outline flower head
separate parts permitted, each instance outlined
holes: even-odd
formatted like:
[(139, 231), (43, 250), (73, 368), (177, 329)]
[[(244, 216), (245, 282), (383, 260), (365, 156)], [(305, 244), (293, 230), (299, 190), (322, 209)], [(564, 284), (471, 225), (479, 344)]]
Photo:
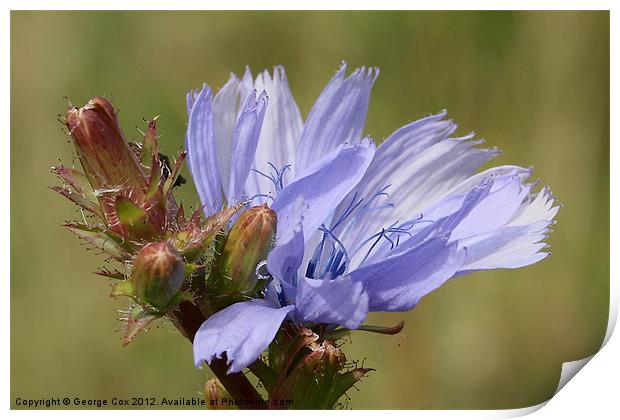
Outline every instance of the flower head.
[(533, 171), (516, 166), (500, 166), (476, 173), (479, 168), (500, 152), (482, 147), (472, 134), (455, 138), (456, 124), (446, 118), (446, 111), (417, 120), (395, 131), (377, 148), (372, 139), (362, 136), (371, 90), (379, 70), (359, 68), (347, 77), (344, 63), (322, 92), (304, 123), (289, 89), (284, 69), (277, 66), (271, 75), (266, 71), (253, 78), (248, 68), (242, 80), (233, 75), (215, 97), (207, 86), (188, 94), (189, 121), (186, 139), (190, 168), (206, 214), (217, 211), (224, 205), (247, 201), (254, 205), (267, 204), (277, 215), (276, 244), (266, 260), (271, 279), (263, 291), (252, 299), (233, 304), (205, 321), (195, 337), (194, 354), (196, 365), (226, 353), (233, 373), (249, 365), (265, 350), (286, 318), (298, 324), (323, 324), (358, 329), (370, 311), (407, 311), (450, 278), (481, 270), (524, 267), (547, 257), (545, 239), (557, 209), (548, 187), (536, 192), (527, 180)]

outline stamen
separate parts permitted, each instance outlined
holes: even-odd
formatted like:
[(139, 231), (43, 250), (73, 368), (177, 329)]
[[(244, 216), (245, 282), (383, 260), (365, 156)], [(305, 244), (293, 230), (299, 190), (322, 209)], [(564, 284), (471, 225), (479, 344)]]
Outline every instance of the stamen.
[(337, 236), (335, 236), (333, 232), (325, 227), (323, 224), (319, 229), (320, 230), (329, 235), (341, 248), (343, 253), (346, 258), (346, 262), (348, 263), (349, 259), (345, 248), (343, 243), (341, 242)]
[(275, 199), (272, 195), (268, 194), (255, 194), (255, 195), (251, 197), (248, 201), (249, 202), (253, 201), (254, 199), (258, 197), (262, 197), (270, 199), (273, 201), (275, 201)]
[[(355, 192), (347, 206), (330, 228), (323, 225), (317, 229), (323, 233), (320, 243), (317, 246), (311, 259), (308, 263), (305, 276), (312, 278), (332, 279), (344, 274), (350, 263), (350, 256), (340, 238), (346, 236), (347, 232), (354, 227), (356, 221), (369, 213), (394, 207), (393, 203), (378, 204), (377, 200), (382, 197), (390, 197), (386, 190), (392, 185), (387, 185), (381, 188), (368, 198), (359, 197), (359, 192)], [(365, 245), (371, 240), (376, 239), (378, 243), (382, 237), (389, 233), (407, 233), (406, 229), (401, 226), (395, 227), (395, 224), (366, 240), (361, 246)], [(346, 222), (346, 226), (336, 235), (335, 230)], [(386, 238), (393, 246), (397, 246), (390, 238)], [(282, 171), (278, 171), (278, 178), (286, 167)], [(377, 244), (373, 244), (372, 249)]]
[(277, 168), (272, 162), (266, 162), (276, 173), (271, 172), (269, 175), (256, 169), (250, 169), (254, 172), (259, 174), (266, 178), (273, 183), (276, 192), (281, 191), (284, 187), (283, 175), (286, 170), (290, 169), (291, 165), (289, 164), (286, 165), (279, 170)]
[[(405, 235), (409, 238), (413, 237), (412, 228), (420, 222), (433, 223), (429, 220), (424, 221), (421, 213), (417, 218), (401, 223), (397, 220), (389, 226), (368, 237), (359, 244), (352, 253), (347, 252), (344, 244), (340, 238), (344, 238), (350, 229), (355, 229), (356, 221), (371, 213), (395, 207), (393, 203), (389, 202), (381, 204), (377, 202), (381, 197), (390, 197), (386, 190), (392, 185), (388, 184), (378, 190), (368, 198), (359, 198), (359, 193), (355, 192), (347, 206), (335, 222), (328, 229), (324, 224), (318, 228), (323, 234), (320, 242), (315, 249), (313, 255), (306, 268), (306, 276), (310, 278), (332, 279), (345, 273), (350, 264), (351, 258), (371, 243), (360, 264), (364, 263), (371, 255), (383, 238), (389, 245), (389, 249), (393, 249), (399, 246), (401, 236)], [(335, 230), (346, 222), (346, 226), (336, 235)]]
[(373, 201), (383, 196), (389, 198), (389, 194), (385, 192), (392, 184), (388, 184), (373, 194), (366, 202), (366, 204), (360, 207), (360, 205), (365, 198), (360, 199), (355, 205), (353, 205), (354, 201), (357, 196), (357, 191), (354, 195), (353, 200), (339, 219), (331, 228), (333, 230), (344, 221), (347, 217), (351, 216), (348, 224), (340, 234), (342, 238), (345, 236), (346, 232), (354, 226), (356, 221), (371, 212), (378, 211), (383, 209), (396, 207), (393, 203), (388, 203), (380, 205), (372, 206)]
[[(414, 226), (420, 223), (432, 223), (432, 220), (422, 220), (424, 215), (420, 214), (418, 218), (405, 222), (397, 226), (398, 221), (395, 222), (387, 228), (382, 228), (381, 231), (372, 235), (361, 243), (352, 254), (354, 255), (358, 252), (367, 244), (374, 239), (375, 240), (366, 253), (360, 264), (363, 264), (371, 254), (376, 246), (383, 237), (390, 245), (390, 249), (396, 248), (400, 243), (400, 236), (405, 235), (411, 238), (413, 235), (410, 231)], [(397, 235), (395, 240), (387, 235)]]
[(277, 168), (273, 163), (269, 162), (267, 162), (274, 170), (276, 174), (272, 176), (274, 180), (274, 184), (276, 187), (276, 191), (279, 191), (278, 192), (284, 188), (283, 181), (283, 175), (285, 171), (289, 169), (293, 165), (289, 164), (288, 164), (283, 167), (279, 170)]
[[(375, 241), (370, 248), (364, 257), (362, 261), (362, 263), (364, 263), (374, 248), (379, 242), (383, 236), (385, 232), (385, 228), (384, 230), (383, 228), (379, 234), (372, 235), (377, 237)], [(368, 240), (364, 242), (365, 244)], [(372, 239), (372, 236), (371, 238), (368, 239)]]
[(358, 192), (356, 191), (350, 203), (347, 208), (336, 222), (332, 225), (331, 230), (335, 230), (346, 218), (352, 214), (363, 201), (365, 199), (361, 198), (359, 201), (355, 202), (356, 198), (357, 198)]
[[(316, 248), (312, 258), (307, 265), (306, 276), (312, 278), (332, 279), (344, 273), (349, 264), (349, 257), (344, 245), (336, 235), (329, 229), (322, 225), (318, 230), (324, 233), (320, 242)], [(329, 251), (326, 250), (326, 246), (329, 246)]]
[(270, 175), (268, 175), (256, 169), (253, 168), (250, 170), (261, 175), (269, 180), (276, 185), (277, 180), (274, 178), (272, 174)]

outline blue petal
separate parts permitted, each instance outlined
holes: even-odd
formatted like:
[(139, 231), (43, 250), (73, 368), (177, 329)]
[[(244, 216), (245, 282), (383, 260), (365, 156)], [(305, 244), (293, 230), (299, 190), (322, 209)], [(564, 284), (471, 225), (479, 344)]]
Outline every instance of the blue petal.
[(286, 316), (294, 307), (273, 308), (266, 300), (253, 300), (234, 304), (216, 313), (203, 323), (196, 334), (193, 345), (195, 366), (199, 368), (203, 361), (210, 363), (213, 358), (220, 358), (225, 352), (230, 366), (229, 373), (239, 372), (256, 360), (274, 338), (281, 324)]
[(438, 206), (441, 210), (436, 212), (437, 220), (429, 220), (430, 224), (419, 224), (423, 227), (415, 232), (410, 238), (402, 242), (396, 247), (391, 247), (384, 243), (382, 247), (378, 247), (373, 253), (372, 257), (368, 261), (377, 261), (384, 257), (396, 255), (417, 247), (429, 239), (436, 238), (446, 241), (450, 238), (452, 233), (467, 216), (488, 196), (489, 192), (493, 186), (493, 178), (484, 178), (482, 182), (462, 197), (460, 195), (455, 205), (452, 201), (452, 197), (449, 197)]
[(227, 197), (230, 205), (241, 201), (243, 194), (245, 185), (254, 157), (259, 138), (268, 99), (266, 93), (262, 92), (257, 99), (254, 93), (249, 95), (239, 117), (234, 131), (232, 140), (231, 169), (230, 179)]
[(253, 83), (253, 79), (252, 74), (250, 67), (246, 65), (245, 71), (243, 76), (240, 82), (240, 97), (241, 103), (245, 103), (248, 97), (248, 96), (252, 94), (253, 90), (255, 90)]
[(192, 108), (193, 108), (195, 101), (196, 98), (200, 91), (196, 90), (190, 90), (186, 95), (186, 106), (188, 117), (190, 116)]
[[(341, 200), (361, 179), (372, 159), (375, 151), (375, 144), (371, 141), (364, 141), (350, 145), (343, 145), (329, 155), (318, 164), (313, 167), (314, 172), (294, 181), (282, 190), (271, 207), (278, 215), (278, 220), (288, 218), (297, 208), (298, 199), (303, 198), (307, 204), (307, 208), (303, 214), (303, 235), (306, 240), (315, 232), (333, 211)], [(278, 223), (278, 232), (289, 228)]]
[(308, 206), (303, 197), (298, 197), (296, 201), (291, 206), (289, 212), (281, 212), (278, 216), (278, 222), (276, 240), (275, 246), (269, 254), (267, 261), (267, 269), (278, 280), (292, 285), (296, 284), (297, 275), (297, 271), (303, 260), (304, 252), (304, 240), (302, 224), (303, 220), (303, 214), (308, 210)]
[[(420, 224), (425, 227), (420, 229), (409, 239), (403, 242), (397, 250), (414, 246), (431, 236), (435, 237), (444, 236), (452, 241), (458, 240), (492, 231), (505, 225), (513, 218), (521, 206), (530, 189), (529, 185), (523, 185), (521, 179), (514, 175), (503, 175), (505, 176), (483, 178), (481, 182), (471, 190), (464, 194), (448, 195), (430, 208), (425, 210), (423, 222), (428, 222), (432, 224)], [(375, 256), (380, 255), (380, 251), (375, 251)]]
[(360, 267), (349, 274), (352, 279), (365, 285), (369, 298), (369, 307), (371, 311), (406, 311), (412, 309), (421, 298), (439, 287), (461, 269), (466, 253), (458, 248), (456, 243), (448, 244), (446, 238), (436, 238), (428, 241), (419, 246), (386, 258), (378, 262)]
[(295, 175), (302, 175), (311, 164), (335, 149), (341, 144), (360, 140), (365, 121), (371, 89), (378, 75), (378, 69), (370, 69), (360, 68), (354, 71), (349, 77), (345, 78), (346, 64), (343, 64), (340, 69), (323, 90), (309, 114), (302, 132), (298, 150), (296, 154)]
[[(392, 185), (389, 190), (390, 198), (396, 205), (399, 218), (418, 213), (441, 198), (456, 185), (473, 174), (483, 165), (500, 154), (499, 149), (479, 147), (484, 141), (474, 139), (474, 133), (458, 138), (445, 138), (431, 144), (420, 152), (413, 156), (408, 153), (399, 152), (399, 148), (394, 147), (384, 152), (387, 159), (394, 159), (400, 162), (400, 169), (391, 174), (377, 167), (376, 175), (379, 180), (383, 176), (383, 183)], [(407, 156), (408, 160), (401, 160)]]
[(548, 252), (542, 250), (546, 245), (545, 240), (549, 231), (549, 228), (560, 207), (555, 204), (555, 199), (548, 188), (544, 188), (536, 194), (526, 200), (513, 218), (504, 226), (487, 233), (479, 234), (459, 241), (459, 246), (467, 249), (467, 260), (462, 270), (471, 271), (500, 268), (517, 268), (532, 264), (548, 256)]
[(230, 180), (232, 144), (232, 139), (239, 108), (239, 98), (240, 82), (234, 74), (231, 75), (227, 83), (218, 91), (213, 100), (214, 128), (216, 143), (216, 154), (219, 165), (222, 187), (223, 191), (227, 192)]
[[(249, 197), (254, 197), (252, 205), (262, 204), (267, 201), (266, 195), (276, 196), (281, 187), (273, 181), (287, 185), (293, 177), (293, 167), (296, 149), (299, 142), (303, 124), (300, 113), (290, 90), (284, 69), (280, 66), (275, 66), (272, 77), (267, 70), (257, 76), (254, 86), (258, 91), (265, 90), (269, 97), (269, 104), (267, 108), (255, 156), (252, 170), (249, 175), (246, 184), (246, 192)], [(274, 180), (268, 178), (273, 174)], [(281, 176), (275, 172), (280, 172)]]
[(453, 240), (465, 238), (492, 231), (506, 224), (515, 214), (520, 207), (530, 190), (529, 186), (525, 186), (519, 178), (514, 176), (510, 176), (502, 179), (496, 179), (487, 197), (480, 201), (475, 207), (459, 224), (452, 233), (451, 238)]
[(490, 192), (495, 184), (493, 178), (486, 178), (477, 186), (466, 194), (463, 198), (458, 209), (453, 213), (441, 219), (439, 223), (437, 223), (438, 229), (433, 233), (437, 236), (446, 235), (451, 235), (471, 214), (490, 194)]
[(287, 282), (278, 280), (276, 277), (269, 282), (265, 291), (265, 300), (269, 301), (272, 307), (284, 307), (290, 305), (294, 305), (297, 292), (297, 287)]
[[(434, 202), (440, 199), (449, 189), (471, 174), (481, 165), (498, 154), (498, 150), (475, 147), (481, 142), (472, 140), (472, 136), (457, 138), (449, 138), (457, 126), (450, 120), (445, 120), (445, 111), (436, 115), (432, 115), (409, 124), (396, 131), (378, 147), (376, 155), (367, 172), (357, 188), (350, 193), (336, 212), (335, 220), (339, 220), (340, 215), (347, 211), (347, 206), (354, 198), (366, 200), (363, 205), (372, 200), (372, 207), (383, 209), (366, 213), (339, 225), (337, 234), (346, 230), (347, 235), (341, 238), (346, 246), (350, 248), (397, 221), (401, 223), (413, 219)], [(375, 196), (379, 191), (384, 192), (382, 197)]]
[(554, 219), (560, 207), (557, 203), (555, 198), (548, 187), (544, 187), (535, 194), (531, 194), (518, 211), (514, 218), (507, 224), (511, 226), (518, 226), (525, 225), (541, 221), (550, 221)]
[(341, 325), (351, 329), (356, 329), (364, 321), (368, 312), (369, 298), (363, 284), (349, 276), (342, 276), (332, 280), (321, 280), (302, 277), (298, 285), (296, 300), (296, 319), (302, 322), (315, 322)]
[(216, 157), (211, 90), (205, 85), (198, 94), (188, 94), (188, 104), (191, 108), (186, 136), (186, 147), (188, 154), (188, 163), (206, 216), (220, 210), (222, 204), (222, 192), (218, 165)]
[(459, 246), (466, 249), (467, 258), (462, 268), (463, 273), (482, 270), (505, 268), (518, 268), (538, 262), (548, 256), (549, 252), (542, 251), (546, 246), (545, 239), (548, 233), (548, 227), (551, 221), (542, 221), (522, 226), (507, 226), (496, 230), (459, 241)]

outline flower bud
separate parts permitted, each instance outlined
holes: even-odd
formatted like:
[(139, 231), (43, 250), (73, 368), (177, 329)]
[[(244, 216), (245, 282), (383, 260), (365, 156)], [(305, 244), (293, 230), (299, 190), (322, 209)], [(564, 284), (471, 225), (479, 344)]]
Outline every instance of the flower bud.
[(274, 398), (293, 400), (293, 409), (307, 409), (311, 408), (332, 409), (340, 397), (357, 381), (363, 377), (368, 369), (357, 369), (347, 372), (341, 372), (345, 367), (346, 358), (341, 349), (335, 346), (334, 342), (326, 340), (319, 345), (313, 342), (307, 348), (311, 350), (294, 367), (284, 380), (279, 383), (273, 391)]
[(70, 108), (66, 116), (66, 124), (72, 137), (85, 174), (105, 215), (106, 223), (112, 230), (125, 236), (126, 230), (118, 218), (116, 205), (119, 197), (130, 199), (139, 208), (148, 209), (148, 222), (157, 227), (163, 225), (165, 218), (165, 211), (161, 203), (147, 203), (148, 180), (137, 157), (124, 137), (115, 112), (110, 102), (100, 97), (94, 97), (82, 108)]
[(226, 281), (228, 288), (243, 293), (250, 293), (257, 284), (257, 267), (260, 262), (265, 260), (273, 245), (277, 223), (276, 213), (265, 205), (251, 208), (242, 213), (232, 228), (225, 242), (219, 262), (220, 273)]
[[(346, 357), (340, 348), (336, 347), (333, 341), (327, 340), (302, 359), (296, 369), (299, 376), (294, 386), (293, 399), (300, 398), (311, 389), (298, 385), (308, 381), (308, 378), (314, 378), (311, 382), (312, 392), (314, 401), (304, 408), (313, 408), (320, 407), (324, 409), (333, 409), (339, 399), (357, 382), (373, 369), (357, 367), (346, 372), (341, 372), (345, 367)], [(295, 378), (294, 374), (290, 377)]]
[(222, 399), (230, 399), (230, 396), (220, 381), (216, 378), (212, 378), (206, 382), (204, 392), (205, 390), (205, 397), (207, 408), (217, 410), (233, 409), (236, 408), (235, 405), (229, 404), (224, 404)]
[(343, 368), (346, 361), (346, 357), (340, 348), (336, 347), (333, 342), (326, 340), (311, 353), (304, 358), (302, 362), (306, 371), (311, 371), (315, 373), (320, 373), (327, 376), (334, 376)]
[(160, 312), (165, 312), (168, 308), (179, 291), (184, 281), (184, 266), (183, 259), (172, 245), (167, 242), (149, 243), (141, 249), (136, 258), (131, 276), (131, 281), (136, 298), (140, 303), (148, 305)]

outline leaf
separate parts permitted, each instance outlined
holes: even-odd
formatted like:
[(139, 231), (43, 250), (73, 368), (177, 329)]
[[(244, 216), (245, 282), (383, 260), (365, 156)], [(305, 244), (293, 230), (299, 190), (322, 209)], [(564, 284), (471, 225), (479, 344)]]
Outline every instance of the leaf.
[(136, 224), (146, 219), (146, 212), (141, 208), (136, 205), (130, 200), (126, 198), (121, 198), (116, 199), (115, 206), (119, 220), (122, 224), (126, 224), (131, 225)]
[(53, 186), (51, 189), (67, 198), (82, 208), (94, 214), (102, 220), (104, 220), (104, 216), (98, 203), (90, 200), (86, 198), (78, 192), (68, 188)]
[(145, 132), (141, 152), (141, 162), (144, 167), (150, 168), (153, 161), (153, 157), (157, 157), (157, 141), (156, 124), (157, 116), (148, 122), (147, 132)]
[(237, 205), (225, 208), (219, 212), (212, 215), (207, 218), (202, 228), (204, 234), (203, 247), (207, 248), (211, 246), (218, 235), (227, 225), (233, 215), (245, 206), (244, 202)]
[(189, 278), (195, 271), (203, 267), (202, 265), (198, 264), (189, 263), (184, 265), (184, 275), (185, 279)]
[(131, 257), (116, 241), (111, 234), (80, 224), (67, 223), (63, 225), (80, 238), (119, 261), (129, 260)]
[(313, 349), (317, 347), (317, 342), (320, 337), (311, 330), (311, 329), (303, 327), (299, 331), (296, 337), (287, 347), (285, 351), (285, 355), (282, 360), (282, 364), (279, 368), (282, 372), (287, 372), (301, 350), (307, 347)]
[(102, 268), (94, 273), (95, 274), (113, 279), (120, 280), (126, 280), (126, 275), (121, 272), (117, 270), (116, 269), (112, 271), (106, 268)]
[(110, 294), (111, 297), (115, 297), (124, 296), (134, 298), (135, 297), (133, 286), (130, 280), (122, 280), (112, 286), (112, 290)]
[(169, 305), (164, 312), (167, 312), (170, 308), (179, 304), (184, 301), (192, 301), (194, 297), (190, 292), (182, 291), (180, 291), (174, 296)]
[(148, 220), (148, 216), (145, 210), (133, 203), (130, 199), (123, 197), (118, 197), (114, 204), (118, 221), (118, 222), (129, 235), (136, 238), (149, 238), (155, 235), (156, 229)]
[(176, 222), (178, 226), (183, 226), (185, 222), (185, 218), (184, 207), (182, 203), (181, 203), (178, 208), (178, 210), (176, 216)]
[(97, 197), (85, 174), (77, 170), (62, 166), (57, 167), (53, 167), (52, 171), (64, 181), (74, 190), (88, 200), (97, 202)]
[(243, 205), (236, 206), (227, 208), (207, 218), (204, 224), (200, 227), (199, 218), (199, 212), (194, 213), (191, 219), (186, 223), (181, 224), (184, 230), (178, 231), (174, 236), (175, 246), (184, 258), (189, 262), (193, 262), (210, 254), (214, 248), (214, 243), (219, 235), (227, 225), (230, 219)]
[(327, 406), (328, 408), (332, 408), (336, 403), (352, 386), (363, 378), (368, 373), (375, 370), (370, 368), (357, 368), (339, 375), (334, 379)]
[(267, 391), (271, 393), (274, 388), (276, 384), (277, 378), (277, 374), (275, 370), (270, 367), (266, 364), (259, 358), (254, 362), (248, 366), (249, 370), (259, 379)]
[(233, 206), (225, 208), (219, 212), (212, 215), (208, 217), (205, 221), (203, 229), (211, 233), (215, 234), (219, 233), (220, 230), (224, 228), (234, 214), (238, 212), (242, 208), (245, 206), (245, 203), (240, 203)]
[(338, 328), (326, 334), (326, 338), (333, 340), (337, 340), (349, 335), (354, 331), (362, 331), (388, 335), (393, 335), (397, 334), (401, 332), (404, 326), (404, 320), (393, 326), (389, 327), (369, 325), (362, 325), (355, 330), (351, 330), (344, 328)]
[(133, 309), (128, 318), (124, 336), (123, 339), (123, 346), (127, 346), (139, 333), (143, 331), (154, 321), (160, 317), (160, 315), (151, 314), (145, 311), (138, 307)]
[(151, 172), (149, 182), (149, 187), (146, 195), (147, 199), (151, 199), (157, 196), (157, 194), (159, 191), (159, 187), (162, 173), (161, 172), (160, 162), (158, 158), (154, 156), (152, 159), (151, 168)]
[(370, 325), (362, 325), (356, 330), (371, 332), (380, 334), (393, 335), (397, 334), (401, 332), (405, 324), (404, 319), (397, 324), (391, 327), (387, 327)]

